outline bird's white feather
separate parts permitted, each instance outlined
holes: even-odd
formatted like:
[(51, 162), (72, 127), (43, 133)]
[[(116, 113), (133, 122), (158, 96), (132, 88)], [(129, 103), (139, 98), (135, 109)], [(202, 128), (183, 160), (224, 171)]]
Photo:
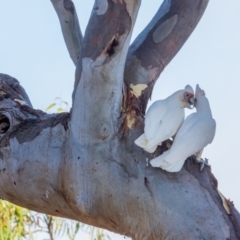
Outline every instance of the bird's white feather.
[(211, 143), (214, 137), (215, 133), (216, 125), (215, 121), (212, 116), (209, 104), (207, 98), (203, 94), (204, 92), (198, 96), (196, 104), (197, 112), (192, 114), (188, 116), (182, 125), (177, 134), (171, 147), (168, 151), (156, 158), (150, 161), (150, 164), (154, 167), (159, 167), (170, 172), (175, 172), (180, 171), (187, 157), (191, 156), (201, 150), (207, 145)]
[[(153, 103), (147, 112), (145, 119), (145, 123), (144, 132), (139, 138), (135, 140), (135, 144), (139, 146), (148, 152), (152, 153), (156, 150), (157, 146), (161, 144), (164, 141), (170, 138), (175, 135), (182, 123), (184, 119), (185, 114), (180, 96), (187, 90), (179, 90), (167, 98), (163, 100), (159, 100)], [(185, 87), (190, 91), (191, 87), (189, 85)]]

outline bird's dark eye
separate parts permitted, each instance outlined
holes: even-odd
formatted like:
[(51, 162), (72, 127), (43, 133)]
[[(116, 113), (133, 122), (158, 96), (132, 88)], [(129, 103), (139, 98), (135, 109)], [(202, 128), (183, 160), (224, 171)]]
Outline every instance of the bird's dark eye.
[(187, 100), (188, 100), (189, 96), (189, 93), (185, 93), (184, 95), (184, 99)]

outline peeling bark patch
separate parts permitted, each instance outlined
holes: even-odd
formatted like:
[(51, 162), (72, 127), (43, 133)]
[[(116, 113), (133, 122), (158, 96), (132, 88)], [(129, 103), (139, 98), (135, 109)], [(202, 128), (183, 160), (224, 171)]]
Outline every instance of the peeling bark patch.
[(146, 84), (141, 84), (133, 85), (135, 84), (130, 84), (130, 88), (132, 89), (132, 92), (137, 98), (141, 96), (143, 90), (147, 88), (149, 86)]
[[(127, 109), (124, 111), (128, 114), (127, 115), (131, 114), (130, 115), (128, 118), (128, 120), (132, 120), (132, 117), (135, 117), (135, 123), (136, 123), (136, 119), (138, 116), (139, 117), (143, 118), (145, 115), (145, 111), (147, 106), (148, 100), (151, 96), (152, 91), (154, 84), (154, 80), (146, 85), (147, 87), (145, 88), (144, 84), (137, 84), (141, 86), (139, 87), (141, 88), (137, 87), (137, 92), (135, 88), (135, 95), (133, 92), (130, 87), (129, 89), (128, 87), (127, 99), (126, 103)], [(132, 125), (134, 124), (130, 124), (131, 128), (133, 128), (136, 124)], [(141, 90), (141, 94), (139, 97), (139, 88)], [(133, 114), (133, 113), (136, 114), (133, 116)]]
[(157, 28), (153, 34), (153, 40), (155, 43), (159, 43), (169, 36), (175, 26), (178, 20), (178, 15), (175, 15), (168, 19), (164, 22)]
[[(159, 73), (161, 72), (177, 53), (186, 41), (195, 28), (201, 17), (207, 4), (208, 0), (204, 1), (200, 0), (195, 1), (185, 0), (177, 1), (173, 1), (165, 0), (162, 5), (148, 27), (142, 32), (130, 48), (129, 55), (135, 56), (141, 62), (141, 66), (147, 69), (150, 64), (154, 68), (159, 68)], [(204, 5), (198, 10), (200, 1)], [(130, 79), (129, 83), (138, 82)], [(173, 29), (168, 30), (168, 27), (163, 25), (167, 25)], [(176, 20), (178, 15), (177, 23), (173, 26)], [(150, 82), (147, 78), (145, 82)], [(171, 30), (171, 34), (169, 34), (170, 30)], [(155, 78), (150, 80), (156, 80)], [(184, 16), (186, 17), (179, 17)]]
[(108, 1), (106, 0), (96, 0), (96, 5), (95, 10), (96, 8), (96, 13), (99, 15), (104, 15), (106, 12), (108, 8)]
[(133, 109), (129, 114), (128, 113), (126, 118), (127, 126), (130, 130), (131, 129), (134, 128), (135, 124), (136, 113)]
[[(108, 49), (108, 55), (113, 56), (116, 51), (116, 46), (118, 45), (120, 49), (123, 42), (125, 38), (120, 42), (117, 41), (125, 34), (127, 35), (130, 31), (132, 22), (130, 17), (127, 11), (125, 2), (122, 4), (118, 2), (116, 3), (110, 0), (108, 0), (108, 7), (106, 12), (102, 15), (98, 15), (96, 11), (93, 15), (90, 20), (85, 34), (84, 41), (83, 58), (90, 58), (94, 61), (100, 56), (101, 56), (104, 51)], [(110, 42), (111, 48), (107, 47)], [(116, 36), (119, 36), (117, 40)], [(115, 38), (116, 40), (112, 39)]]
[(221, 198), (223, 206), (227, 213), (227, 214), (231, 214), (230, 208), (229, 208), (227, 199), (225, 198), (221, 192), (217, 189), (217, 191), (219, 195)]

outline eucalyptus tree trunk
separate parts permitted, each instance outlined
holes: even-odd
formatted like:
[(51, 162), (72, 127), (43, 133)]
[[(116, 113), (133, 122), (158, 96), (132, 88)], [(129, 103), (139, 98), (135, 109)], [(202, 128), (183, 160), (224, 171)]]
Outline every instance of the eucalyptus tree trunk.
[(129, 47), (131, 35), (141, 2), (140, 0), (96, 0), (84, 38), (82, 35), (73, 2), (69, 0), (51, 0), (59, 18), (64, 38), (71, 58), (76, 66), (76, 76), (73, 95), (73, 106), (70, 113), (48, 114), (33, 108), (27, 95), (17, 80), (5, 74), (0, 75), (0, 197), (11, 202), (36, 211), (76, 220), (128, 236), (135, 240), (176, 239), (180, 240), (207, 239), (240, 239), (240, 215), (234, 207), (218, 190), (217, 181), (208, 167), (200, 173), (193, 156), (187, 160), (182, 170), (177, 173), (170, 173), (147, 166), (146, 161), (161, 153), (166, 149), (166, 145), (160, 146), (154, 154), (148, 154), (134, 144), (134, 140), (143, 132), (143, 125), (146, 106), (154, 85), (162, 71), (183, 45), (194, 29), (202, 16), (209, 0), (165, 0), (150, 23)]

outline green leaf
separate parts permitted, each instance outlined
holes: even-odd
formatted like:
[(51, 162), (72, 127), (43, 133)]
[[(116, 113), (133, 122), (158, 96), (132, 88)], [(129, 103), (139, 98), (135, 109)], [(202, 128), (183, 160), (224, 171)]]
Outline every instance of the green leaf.
[(46, 109), (46, 111), (48, 111), (53, 108), (56, 104), (57, 103), (53, 103), (49, 105)]

